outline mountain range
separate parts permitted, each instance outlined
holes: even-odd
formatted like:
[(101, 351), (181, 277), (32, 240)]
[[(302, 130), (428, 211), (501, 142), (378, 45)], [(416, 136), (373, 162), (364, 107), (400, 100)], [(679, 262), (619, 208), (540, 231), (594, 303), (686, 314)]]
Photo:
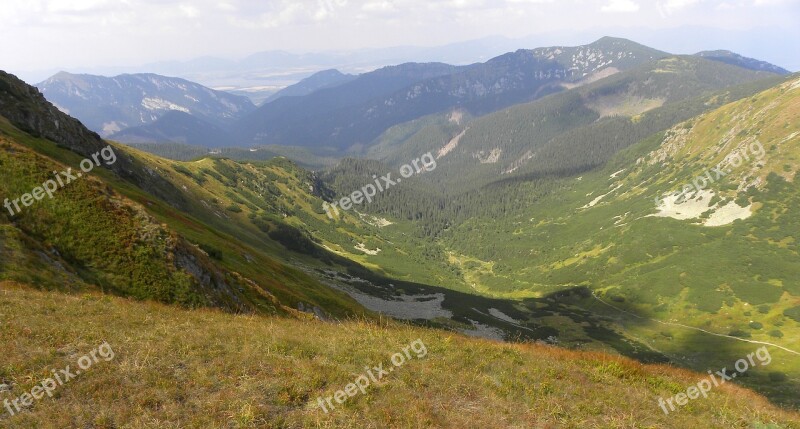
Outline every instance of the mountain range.
[[(205, 147), (292, 146), (331, 156), (365, 153), (380, 144), (379, 137), (392, 127), (430, 115), (456, 110), (478, 117), (617, 74), (633, 73), (653, 61), (671, 55), (624, 39), (604, 38), (588, 45), (521, 50), (496, 57), (484, 63), (460, 66), (432, 63), (411, 63), (383, 68), (356, 76), (343, 74), (335, 70), (323, 71), (274, 95), (258, 108), (238, 97), (226, 98), (212, 90), (165, 78), (144, 88), (138, 81), (157, 78), (151, 75), (123, 76), (109, 80), (60, 74), (38, 85), (48, 99), (80, 119), (92, 129), (115, 140), (128, 143), (181, 143)], [(718, 70), (722, 80), (714, 82), (713, 64), (726, 64), (754, 72), (750, 75), (738, 70), (739, 79), (759, 79), (759, 73), (786, 74), (781, 68), (724, 51), (701, 52), (695, 56), (708, 60), (699, 67), (704, 68), (705, 89), (720, 88), (733, 83), (724, 80), (731, 75)], [(119, 106), (125, 96), (139, 102), (136, 109), (121, 113)], [(676, 101), (677, 95), (663, 101), (655, 96), (643, 102), (659, 103)], [(163, 114), (171, 110), (187, 114)]]

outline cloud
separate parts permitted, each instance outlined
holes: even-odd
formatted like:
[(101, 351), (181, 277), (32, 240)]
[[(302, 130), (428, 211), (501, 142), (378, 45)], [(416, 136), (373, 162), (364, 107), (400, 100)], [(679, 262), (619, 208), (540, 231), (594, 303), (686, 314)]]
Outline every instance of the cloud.
[(639, 4), (631, 0), (611, 0), (601, 8), (601, 12), (620, 13), (626, 13), (635, 12), (639, 10), (640, 8)]
[(51, 13), (90, 12), (103, 9), (110, 5), (107, 0), (72, 0), (70, 1), (53, 1), (45, 2), (47, 12)]
[(766, 6), (781, 5), (788, 2), (785, 0), (753, 0), (753, 5), (756, 6)]
[(671, 15), (676, 12), (681, 11), (694, 5), (701, 2), (703, 0), (668, 0), (664, 1), (657, 2), (657, 9), (661, 15), (665, 17)]
[(386, 14), (389, 13), (398, 12), (397, 8), (395, 7), (394, 3), (387, 1), (371, 1), (364, 4), (361, 8), (362, 11), (370, 13)]
[(447, 9), (458, 9), (460, 10), (477, 9), (483, 8), (487, 6), (487, 3), (483, 0), (447, 0), (439, 2), (431, 2), (431, 5), (435, 5)]
[(182, 4), (178, 6), (180, 7), (179, 8), (184, 15), (189, 18), (194, 18), (198, 16), (199, 14), (199, 10), (195, 7), (191, 5), (186, 4)]
[[(635, 0), (52, 0), (0, 0), (0, 38), (15, 42), (0, 45), (0, 56), (8, 70), (26, 70), (101, 67), (187, 59), (200, 56), (243, 57), (256, 52), (275, 49), (299, 52), (352, 49), (407, 45), (434, 46), (490, 36), (520, 38), (536, 34), (517, 47), (544, 46), (550, 44), (584, 43), (617, 29), (629, 28), (634, 14), (637, 26), (654, 30), (662, 27), (697, 26), (728, 28), (770, 27), (791, 29), (796, 34), (797, 0), (657, 0), (650, 2)], [(629, 38), (636, 39), (636, 30), (631, 30)], [(793, 44), (784, 50), (793, 53)]]

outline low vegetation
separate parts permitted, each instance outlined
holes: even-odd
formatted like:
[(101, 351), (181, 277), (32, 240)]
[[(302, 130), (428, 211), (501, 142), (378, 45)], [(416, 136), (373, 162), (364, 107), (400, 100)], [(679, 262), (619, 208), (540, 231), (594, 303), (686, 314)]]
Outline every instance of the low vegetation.
[[(658, 407), (658, 397), (669, 397), (697, 383), (703, 376), (662, 366), (649, 366), (605, 354), (572, 352), (549, 346), (529, 344), (509, 344), (469, 338), (443, 331), (356, 320), (336, 323), (247, 315), (231, 315), (212, 310), (182, 310), (154, 303), (142, 303), (93, 293), (68, 295), (39, 292), (11, 282), (0, 283), (0, 343), (3, 353), (0, 382), (10, 386), (10, 391), (0, 392), (0, 400), (15, 398), (50, 376), (50, 370), (73, 365), (78, 358), (106, 341), (113, 348), (115, 359), (100, 363), (14, 417), (1, 410), (0, 426), (10, 429), (79, 427), (106, 428), (155, 428), (178, 427), (228, 428), (381, 428), (394, 427), (485, 428), (489, 427), (586, 428), (799, 428), (800, 415), (777, 409), (760, 396), (731, 384), (722, 386), (668, 416)], [(419, 338), (427, 350), (426, 356), (410, 360), (380, 381), (327, 414), (318, 407), (317, 398), (329, 396), (348, 385), (369, 366), (388, 365), (392, 355)]]

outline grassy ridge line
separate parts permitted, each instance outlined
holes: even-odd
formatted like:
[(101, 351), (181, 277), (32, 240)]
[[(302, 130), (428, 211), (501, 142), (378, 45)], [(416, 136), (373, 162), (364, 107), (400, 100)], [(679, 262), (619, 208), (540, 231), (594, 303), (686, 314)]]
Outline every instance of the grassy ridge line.
[[(799, 428), (800, 415), (775, 408), (757, 394), (730, 384), (714, 389), (708, 399), (699, 399), (666, 417), (657, 406), (657, 398), (671, 396), (698, 382), (703, 375), (663, 366), (651, 366), (598, 353), (572, 352), (540, 345), (510, 345), (392, 323), (351, 321), (335, 324), (262, 316), (232, 315), (205, 309), (188, 311), (153, 303), (137, 302), (95, 294), (75, 296), (41, 292), (16, 283), (0, 282), (0, 345), (4, 351), (4, 364), (0, 369), (0, 379), (12, 386), (11, 392), (0, 393), (0, 400), (16, 398), (48, 376), (51, 368), (63, 368), (105, 340), (112, 346), (117, 356), (59, 388), (53, 399), (43, 398), (29, 410), (14, 417), (0, 413), (0, 426), (7, 428), (164, 428), (168, 427), (239, 428), (271, 427), (364, 428), (556, 428), (702, 427), (707, 428)], [(428, 351), (427, 357), (410, 360), (364, 394), (350, 399), (328, 415), (315, 406), (317, 396), (327, 396), (349, 383), (369, 365), (388, 364), (391, 355), (416, 339), (422, 339)]]

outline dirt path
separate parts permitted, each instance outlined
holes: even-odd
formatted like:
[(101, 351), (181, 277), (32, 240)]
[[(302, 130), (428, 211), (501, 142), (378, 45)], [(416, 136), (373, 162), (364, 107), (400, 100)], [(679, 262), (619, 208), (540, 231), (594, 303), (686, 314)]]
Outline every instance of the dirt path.
[(729, 335), (721, 334), (690, 326), (677, 323), (665, 322), (650, 318), (643, 317), (617, 307), (598, 298), (593, 291), (592, 296), (599, 302), (616, 310), (640, 319), (649, 320), (664, 325), (675, 326), (702, 332), (710, 335), (727, 338), (748, 343), (772, 346), (793, 354), (800, 356), (800, 352), (795, 351), (773, 343), (753, 340), (749, 340)]

